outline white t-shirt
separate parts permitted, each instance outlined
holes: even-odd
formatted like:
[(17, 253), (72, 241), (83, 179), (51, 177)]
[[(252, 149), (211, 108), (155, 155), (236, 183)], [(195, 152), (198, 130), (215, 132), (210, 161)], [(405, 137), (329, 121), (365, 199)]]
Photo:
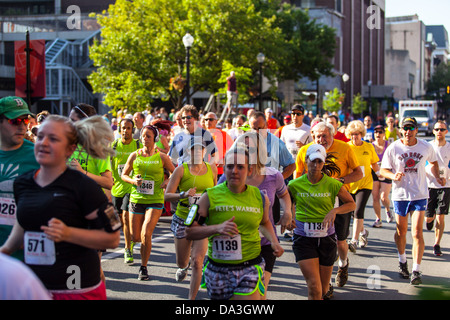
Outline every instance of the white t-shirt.
[(450, 163), (450, 143), (448, 142), (443, 146), (437, 146), (435, 139), (429, 143), (433, 146), (434, 151), (435, 151), (439, 167), (440, 178), (441, 177), (446, 179), (446, 185), (442, 186), (438, 183), (434, 177), (431, 172), (431, 164), (427, 164), (426, 168), (428, 187), (435, 189), (446, 188), (450, 188), (450, 167), (449, 169)]
[(400, 139), (388, 146), (383, 157), (381, 168), (387, 169), (391, 170), (394, 174), (398, 172), (402, 172), (406, 175), (399, 181), (393, 181), (392, 188), (392, 200), (399, 201), (428, 199), (429, 196), (425, 170), (426, 162), (433, 162), (437, 160), (435, 152), (431, 144), (426, 141), (421, 139), (417, 139), (417, 143), (413, 146), (405, 146)]
[(304, 145), (308, 144), (312, 142), (312, 138), (310, 134), (310, 126), (303, 123), (301, 126), (296, 128), (294, 123), (287, 125), (283, 128), (280, 138), (285, 144), (288, 150), (295, 159), (297, 155), (299, 149), (296, 144), (296, 141), (300, 141)]
[(4, 254), (0, 253), (0, 264), (1, 268), (0, 285), (0, 300), (51, 300), (52, 298), (50, 294), (36, 275), (32, 272), (30, 268), (20, 261)]

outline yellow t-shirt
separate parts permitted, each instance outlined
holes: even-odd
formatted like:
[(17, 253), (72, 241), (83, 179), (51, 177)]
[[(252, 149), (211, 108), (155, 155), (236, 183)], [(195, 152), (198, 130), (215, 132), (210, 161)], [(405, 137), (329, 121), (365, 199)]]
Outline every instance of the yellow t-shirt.
[[(346, 176), (359, 166), (359, 164), (355, 154), (351, 147), (346, 143), (340, 140), (335, 139), (331, 147), (327, 150), (327, 154), (332, 153), (336, 158), (334, 161), (341, 171), (339, 176), (333, 176), (333, 178), (338, 178)], [(297, 155), (296, 162), (296, 179), (302, 175), (307, 172), (307, 167), (305, 163), (305, 159), (307, 148), (315, 142), (313, 142), (302, 147), (299, 151)], [(349, 184), (344, 184), (345, 188), (348, 189), (349, 188)]]
[(360, 146), (354, 146), (351, 141), (348, 143), (354, 152), (358, 160), (359, 166), (361, 167), (363, 174), (363, 178), (354, 183), (350, 183), (350, 187), (349, 192), (353, 194), (362, 189), (366, 189), (373, 190), (373, 181), (371, 169), (371, 165), (380, 161), (378, 155), (377, 155), (373, 145), (362, 140), (363, 144)]

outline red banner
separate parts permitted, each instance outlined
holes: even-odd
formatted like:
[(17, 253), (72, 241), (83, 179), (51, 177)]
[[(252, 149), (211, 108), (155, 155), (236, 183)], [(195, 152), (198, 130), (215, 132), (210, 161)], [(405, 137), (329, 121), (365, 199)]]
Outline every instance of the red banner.
[[(30, 50), (30, 64), (31, 86), (31, 97), (44, 98), (46, 95), (45, 59), (45, 40), (30, 40), (29, 42)], [(26, 48), (26, 41), (15, 41), (15, 95), (19, 97), (26, 98), (27, 96), (27, 71)]]

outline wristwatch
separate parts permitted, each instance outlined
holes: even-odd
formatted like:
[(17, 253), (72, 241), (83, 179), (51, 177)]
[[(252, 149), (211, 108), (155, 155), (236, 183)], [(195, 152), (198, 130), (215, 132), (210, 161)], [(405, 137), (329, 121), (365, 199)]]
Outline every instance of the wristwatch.
[(344, 184), (344, 178), (339, 178), (338, 180), (342, 183)]
[(180, 192), (180, 199), (186, 198), (185, 197), (185, 193), (186, 195), (185, 191), (181, 191), (183, 192)]

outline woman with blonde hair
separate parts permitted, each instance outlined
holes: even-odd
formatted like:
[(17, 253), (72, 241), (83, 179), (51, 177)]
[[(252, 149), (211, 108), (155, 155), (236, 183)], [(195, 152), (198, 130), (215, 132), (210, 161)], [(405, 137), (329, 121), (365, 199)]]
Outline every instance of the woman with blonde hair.
[[(263, 164), (267, 163), (267, 148), (264, 140), (257, 132), (248, 132), (236, 138), (236, 146), (241, 147), (248, 148), (249, 154), (249, 162), (252, 169), (251, 175), (247, 177), (246, 183), (253, 186), (257, 187), (267, 196), (270, 203), (269, 208), (269, 219), (274, 230), (275, 236), (277, 233), (276, 225), (278, 222), (281, 226), (281, 233), (284, 233), (285, 229), (291, 230), (293, 225), (292, 221), (291, 200), (281, 172), (271, 167), (267, 167)], [(266, 290), (263, 299), (267, 298), (267, 292), (269, 283), (276, 260), (270, 241), (266, 237), (261, 237), (261, 254), (265, 261), (264, 278), (264, 282)], [(283, 208), (283, 215), (276, 224), (273, 214), (273, 205), (277, 195)], [(223, 175), (219, 180), (219, 184), (227, 179)]]
[(362, 248), (366, 246), (368, 241), (368, 231), (364, 227), (364, 213), (367, 202), (372, 192), (373, 187), (372, 168), (375, 172), (379, 172), (379, 158), (372, 144), (362, 140), (366, 133), (365, 125), (359, 120), (349, 122), (345, 132), (350, 141), (348, 143), (355, 153), (363, 173), (363, 178), (353, 183), (351, 182), (349, 191), (355, 200), (356, 204), (356, 209), (354, 212), (353, 233), (351, 241), (349, 243), (349, 250), (355, 253), (357, 246)]
[[(23, 246), (25, 250), (25, 261), (32, 269), (52, 294), (54, 299), (106, 299), (106, 290), (100, 274), (100, 261), (97, 254), (97, 250), (117, 247), (120, 240), (119, 230), (121, 225), (117, 214), (98, 184), (84, 174), (67, 166), (67, 161), (80, 143), (89, 155), (101, 158), (105, 158), (114, 152), (109, 146), (113, 139), (112, 133), (106, 122), (100, 117), (94, 117), (74, 123), (65, 117), (50, 114), (39, 128), (34, 150), (36, 159), (40, 166), (38, 170), (31, 171), (17, 178), (14, 183), (14, 190), (17, 207), (17, 221), (9, 238), (0, 251), (9, 254)], [(71, 266), (76, 266), (79, 270), (80, 277), (77, 285), (71, 284), (69, 279), (73, 273)]]

